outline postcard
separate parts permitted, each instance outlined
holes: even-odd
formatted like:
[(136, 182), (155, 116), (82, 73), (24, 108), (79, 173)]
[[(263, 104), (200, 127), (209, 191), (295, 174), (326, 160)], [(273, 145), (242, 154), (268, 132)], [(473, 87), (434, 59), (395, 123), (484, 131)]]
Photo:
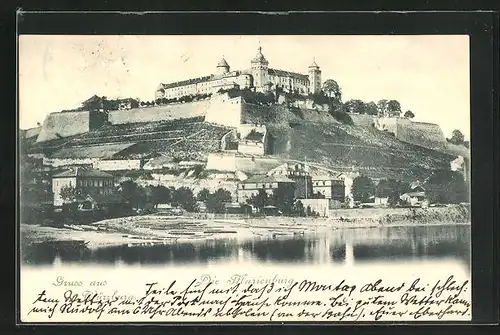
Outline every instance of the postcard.
[(20, 213), (19, 217), (20, 319), (23, 323), (134, 322), (142, 323), (347, 322), (471, 321), (470, 119), (469, 36), (463, 35), (20, 35), (18, 39)]

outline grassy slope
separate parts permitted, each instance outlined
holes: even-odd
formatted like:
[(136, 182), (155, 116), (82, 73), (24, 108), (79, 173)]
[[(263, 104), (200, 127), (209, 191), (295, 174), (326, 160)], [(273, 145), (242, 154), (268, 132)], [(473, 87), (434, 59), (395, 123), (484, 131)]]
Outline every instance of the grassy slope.
[[(280, 106), (262, 107), (247, 105), (245, 109), (245, 117), (252, 122), (261, 122), (266, 124), (272, 137), (272, 142), (271, 146), (274, 154), (286, 159), (301, 160), (307, 157), (308, 162), (314, 162), (322, 164), (329, 168), (341, 170), (349, 169), (353, 166), (358, 167), (368, 175), (375, 177), (413, 178), (428, 174), (430, 170), (445, 168), (449, 169), (449, 163), (454, 157), (449, 155), (403, 142), (388, 134), (367, 127), (346, 125), (336, 121), (327, 114), (308, 110), (302, 110), (302, 117)], [(268, 110), (267, 117), (265, 111)]]

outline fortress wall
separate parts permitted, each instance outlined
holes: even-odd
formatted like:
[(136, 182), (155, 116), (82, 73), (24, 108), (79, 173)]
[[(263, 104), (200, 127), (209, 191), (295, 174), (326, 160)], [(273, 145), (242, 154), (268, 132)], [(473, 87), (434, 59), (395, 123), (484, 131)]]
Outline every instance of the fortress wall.
[(412, 144), (431, 149), (442, 149), (446, 146), (446, 141), (443, 133), (439, 125), (430, 123), (414, 122), (405, 118), (379, 118), (376, 122), (377, 129), (394, 133), (397, 139)]
[(141, 159), (131, 159), (129, 160), (125, 159), (122, 160), (98, 160), (93, 164), (93, 168), (105, 171), (129, 170), (139, 170), (141, 167)]
[(79, 111), (77, 112), (62, 112), (49, 114), (44, 121), (39, 134), (37, 138), (37, 142), (42, 142), (59, 138), (59, 137), (66, 137), (84, 133), (89, 131), (89, 111)]
[(221, 171), (236, 172), (236, 156), (233, 154), (215, 153), (211, 153), (208, 155), (206, 169), (209, 170), (216, 170)]
[(215, 95), (209, 100), (210, 104), (207, 109), (204, 121), (232, 127), (237, 127), (241, 124), (242, 116), (242, 98), (240, 97), (231, 98), (226, 94), (222, 95)]
[(242, 124), (241, 124), (239, 125), (238, 126), (238, 132), (240, 133), (240, 137), (243, 139), (244, 138), (253, 130), (254, 130), (261, 133), (266, 134), (267, 130), (265, 125)]
[(374, 122), (375, 124), (375, 121), (377, 117), (372, 115), (348, 113), (349, 117), (350, 116), (353, 121), (354, 125), (360, 126), (371, 127)]
[(426, 148), (433, 149), (437, 148), (444, 147), (446, 142), (445, 137), (439, 125), (435, 124), (428, 123), (414, 122), (410, 122), (408, 125), (404, 124), (398, 123), (398, 127), (396, 137), (400, 140), (409, 143), (421, 146)]
[(161, 106), (138, 108), (127, 110), (110, 111), (109, 114), (108, 121), (112, 124), (124, 124), (128, 123), (151, 122), (165, 120), (170, 120), (182, 118), (188, 118), (204, 116), (211, 104), (210, 100), (204, 100), (188, 103), (184, 103)]
[(33, 128), (31, 128), (26, 130), (25, 133), (25, 138), (29, 138), (33, 137), (38, 136), (41, 130), (41, 126)]
[(238, 148), (238, 152), (240, 153), (254, 155), (264, 155), (265, 153), (265, 147), (264, 143), (244, 142), (240, 142)]
[(380, 117), (382, 118), (377, 118), (375, 122), (376, 128), (380, 130), (394, 133), (396, 137), (401, 126), (402, 127), (406, 127), (410, 126), (411, 122), (410, 120), (402, 118), (386, 117)]
[(48, 158), (44, 157), (43, 162), (44, 165), (48, 165), (54, 167), (59, 167), (71, 165), (94, 165), (99, 160), (95, 158)]

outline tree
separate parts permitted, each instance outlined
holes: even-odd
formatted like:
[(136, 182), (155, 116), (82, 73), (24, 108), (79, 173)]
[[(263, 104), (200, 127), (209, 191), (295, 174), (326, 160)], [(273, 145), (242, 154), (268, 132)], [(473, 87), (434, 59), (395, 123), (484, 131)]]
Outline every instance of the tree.
[(428, 179), (424, 185), (427, 195), (429, 198), (430, 202), (445, 203), (456, 203), (469, 201), (469, 193), (468, 186), (461, 172), (446, 170), (440, 170), (434, 172)]
[(309, 216), (313, 216), (313, 212), (310, 206), (308, 205), (306, 209), (306, 215)]
[(411, 110), (407, 110), (404, 115), (405, 118), (407, 118), (411, 119), (415, 117), (415, 115)]
[(349, 100), (344, 104), (346, 109), (346, 111), (357, 114), (365, 114), (366, 112), (365, 104), (362, 100), (356, 99), (352, 99), (350, 100)]
[(272, 204), (281, 210), (283, 214), (290, 214), (292, 211), (293, 206), (294, 198), (293, 192), (291, 192), (285, 188), (278, 188), (273, 190), (272, 200)]
[(172, 200), (173, 203), (185, 209), (186, 211), (191, 212), (195, 210), (196, 206), (196, 200), (193, 193), (191, 189), (187, 187), (183, 187), (176, 189), (173, 195)]
[(364, 109), (366, 114), (371, 115), (377, 115), (378, 113), (378, 109), (376, 103), (372, 101), (373, 102), (366, 103)]
[(262, 211), (265, 206), (268, 205), (268, 194), (263, 189), (259, 189), (259, 191), (257, 195), (253, 195), (248, 200), (247, 198), (247, 203), (254, 206), (259, 210), (257, 211)]
[(121, 191), (121, 197), (127, 202), (131, 205), (136, 208), (143, 208), (146, 204), (153, 196), (142, 187), (138, 185), (134, 182), (129, 180), (122, 183), (120, 187)]
[(377, 102), (377, 104), (378, 114), (381, 116), (387, 115), (388, 107), (388, 100), (384, 99), (382, 99)]
[(409, 186), (407, 183), (399, 181), (392, 179), (384, 179), (379, 182), (376, 187), (375, 192), (376, 197), (387, 197), (390, 205), (395, 205), (399, 200), (400, 195), (404, 193), (408, 190)]
[(299, 199), (298, 202), (297, 200), (293, 206), (293, 207), (292, 211), (294, 215), (304, 217), (306, 213), (305, 214), (305, 209), (303, 204)]
[(387, 104), (387, 112), (388, 112), (390, 116), (399, 116), (401, 112), (401, 107), (400, 103), (396, 100), (389, 100)]
[(62, 199), (66, 202), (73, 202), (82, 198), (82, 193), (80, 189), (77, 189), (71, 186), (65, 186), (61, 188), (60, 194)]
[(341, 89), (337, 82), (336, 81), (332, 79), (328, 79), (323, 83), (322, 90), (328, 97), (332, 98), (335, 102), (340, 103), (342, 100), (342, 94)]
[(211, 193), (210, 192), (207, 188), (204, 188), (198, 192), (197, 196), (197, 200), (199, 201), (206, 202)]
[(231, 193), (228, 191), (224, 189), (221, 188), (212, 194), (209, 193), (209, 194), (207, 198), (207, 208), (209, 212), (216, 213), (224, 213), (225, 209), (225, 204), (223, 203), (230, 202), (231, 200)]
[(124, 181), (120, 186), (121, 191), (121, 195), (123, 199), (133, 205), (135, 204), (135, 199), (137, 195), (138, 191), (138, 186), (135, 182), (128, 180), (129, 181)]
[(368, 202), (371, 197), (375, 194), (375, 186), (373, 182), (369, 177), (363, 176), (358, 176), (353, 180), (352, 189), (352, 193), (355, 201)]
[(460, 130), (455, 129), (452, 133), (452, 137), (447, 141), (453, 144), (459, 145), (463, 145), (465, 137), (464, 136), (461, 132)]
[(159, 186), (155, 186), (151, 187), (151, 200), (154, 206), (156, 206), (161, 203), (170, 203), (171, 201), (171, 190), (168, 188), (162, 185), (157, 185)]
[(136, 99), (132, 99), (131, 102), (131, 108), (138, 108), (139, 106), (139, 98), (134, 98)]

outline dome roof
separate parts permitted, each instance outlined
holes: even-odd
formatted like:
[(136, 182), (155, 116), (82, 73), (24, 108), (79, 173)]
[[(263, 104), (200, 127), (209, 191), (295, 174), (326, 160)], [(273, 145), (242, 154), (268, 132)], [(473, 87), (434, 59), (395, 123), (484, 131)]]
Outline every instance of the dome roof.
[(262, 49), (259, 45), (257, 54), (253, 60), (252, 58), (252, 62), (258, 62), (267, 63), (267, 61), (263, 54), (262, 53)]
[(229, 66), (225, 59), (223, 57), (222, 59), (217, 65), (217, 67), (229, 67)]

